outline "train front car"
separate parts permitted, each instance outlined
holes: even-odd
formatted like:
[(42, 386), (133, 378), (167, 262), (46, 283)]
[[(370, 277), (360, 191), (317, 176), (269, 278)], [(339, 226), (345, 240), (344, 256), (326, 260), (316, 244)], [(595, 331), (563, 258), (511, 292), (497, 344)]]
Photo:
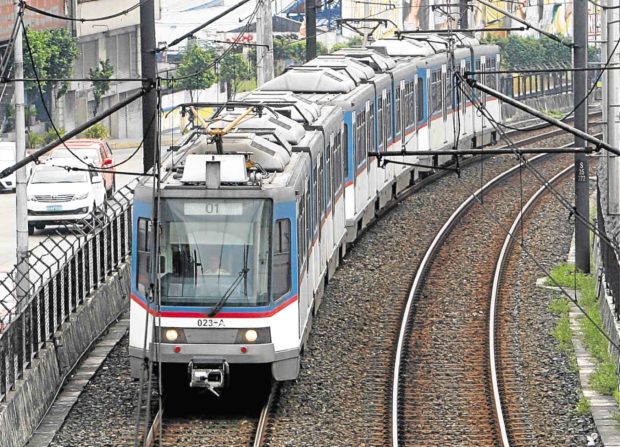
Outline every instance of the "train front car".
[[(301, 335), (298, 305), (296, 222), (296, 191), (301, 189), (303, 176), (309, 164), (307, 155), (293, 152), (285, 137), (275, 131), (268, 135), (244, 132), (241, 128), (224, 132), (220, 129), (196, 132), (174, 157), (180, 160), (169, 166), (160, 188), (159, 229), (156, 233), (151, 223), (153, 215), (153, 189), (149, 182), (142, 182), (136, 190), (134, 210), (133, 272), (129, 353), (132, 377), (139, 378), (148, 363), (144, 359), (162, 363), (166, 374), (174, 373), (176, 382), (182, 383), (185, 377), (189, 386), (208, 389), (217, 393), (226, 386), (237, 365), (262, 365), (270, 368), (274, 380), (292, 380), (298, 376)], [(159, 306), (150, 266), (157, 264), (160, 298)], [(152, 237), (158, 232), (159, 248), (155, 264), (152, 257)], [(239, 122), (252, 118), (247, 113)]]

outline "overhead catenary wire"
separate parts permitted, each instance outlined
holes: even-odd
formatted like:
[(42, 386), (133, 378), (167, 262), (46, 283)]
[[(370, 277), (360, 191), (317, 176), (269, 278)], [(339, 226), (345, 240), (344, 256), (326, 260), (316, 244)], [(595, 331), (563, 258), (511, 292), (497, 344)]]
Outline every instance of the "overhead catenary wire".
[(36, 7), (31, 5), (26, 1), (23, 0), (19, 2), (24, 8), (37, 14), (56, 19), (74, 22), (83, 22), (81, 23), (91, 22), (104, 21), (126, 15), (137, 9), (148, 2), (152, 2), (154, 0), (143, 0), (123, 10), (106, 16), (95, 17), (91, 18), (80, 18), (57, 14)]
[[(551, 185), (548, 185), (550, 190), (563, 206), (585, 225), (602, 240), (605, 241), (620, 257), (620, 252), (616, 243), (615, 244), (604, 235), (590, 222), (588, 218), (581, 215), (577, 212), (568, 199), (561, 194)], [(478, 109), (481, 114), (485, 115), (491, 124), (501, 136), (515, 152), (515, 156), (522, 156), (518, 151), (518, 147), (501, 128), (485, 106), (479, 103), (475, 94), (471, 88), (473, 96), (467, 93), (463, 87), (464, 83), (460, 83), (462, 90), (474, 106)], [(534, 167), (526, 162), (525, 167), (532, 172), (540, 181), (544, 182), (544, 176)], [(457, 72), (456, 76), (461, 76)]]
[(228, 53), (232, 51), (234, 47), (238, 44), (241, 39), (248, 31), (250, 25), (258, 10), (260, 3), (258, 2), (252, 13), (248, 18), (246, 24), (242, 30), (237, 36), (224, 51), (224, 52), (216, 57), (211, 63), (197, 71), (184, 76), (178, 77), (163, 77), (160, 79), (171, 82), (176, 82), (191, 78), (200, 75), (206, 71), (211, 69), (221, 62), (221, 61)]

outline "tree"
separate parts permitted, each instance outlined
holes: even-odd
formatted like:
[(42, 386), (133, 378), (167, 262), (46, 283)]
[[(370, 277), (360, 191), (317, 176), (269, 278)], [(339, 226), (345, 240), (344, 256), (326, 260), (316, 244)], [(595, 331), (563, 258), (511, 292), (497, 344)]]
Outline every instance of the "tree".
[(196, 42), (190, 42), (186, 51), (183, 55), (176, 72), (176, 76), (179, 80), (174, 83), (184, 89), (189, 90), (191, 101), (194, 102), (194, 93), (200, 90), (208, 88), (217, 80), (212, 66), (213, 62), (212, 52), (199, 46)]
[(220, 61), (219, 79), (225, 81), (227, 86), (227, 97), (229, 100), (234, 98), (240, 83), (245, 80), (249, 80), (254, 77), (255, 73), (247, 59), (243, 54), (230, 52)]
[(93, 69), (89, 69), (89, 77), (93, 85), (93, 92), (95, 103), (93, 115), (96, 116), (102, 98), (110, 90), (110, 79), (113, 74), (113, 67), (109, 61), (109, 58), (104, 61), (99, 61), (100, 67)]
[[(42, 88), (47, 97), (47, 105), (52, 114), (55, 108), (55, 101), (60, 98), (67, 92), (69, 84), (65, 79), (71, 78), (73, 63), (79, 53), (77, 39), (65, 28), (61, 28), (42, 31), (37, 31), (29, 27), (26, 31), (37, 73), (40, 78), (62, 79), (58, 81), (41, 81)], [(31, 78), (35, 78), (32, 62), (29, 55), (25, 53), (24, 60), (25, 76)], [(30, 94), (38, 94), (38, 88), (36, 82), (27, 82), (25, 87)], [(23, 48), (27, 51), (28, 47), (25, 43)]]

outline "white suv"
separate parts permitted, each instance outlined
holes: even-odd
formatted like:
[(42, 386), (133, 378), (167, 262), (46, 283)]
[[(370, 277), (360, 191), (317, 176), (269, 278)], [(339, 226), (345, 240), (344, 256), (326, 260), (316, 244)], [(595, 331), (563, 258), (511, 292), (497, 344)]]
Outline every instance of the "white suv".
[[(107, 198), (102, 176), (97, 172), (69, 171), (63, 167), (55, 166), (52, 159), (44, 163), (34, 169), (27, 185), (28, 230), (29, 234), (33, 234), (35, 229), (44, 229), (46, 225), (59, 224), (63, 222), (75, 222), (93, 215), (97, 207), (102, 206)], [(62, 166), (66, 165), (65, 159)]]

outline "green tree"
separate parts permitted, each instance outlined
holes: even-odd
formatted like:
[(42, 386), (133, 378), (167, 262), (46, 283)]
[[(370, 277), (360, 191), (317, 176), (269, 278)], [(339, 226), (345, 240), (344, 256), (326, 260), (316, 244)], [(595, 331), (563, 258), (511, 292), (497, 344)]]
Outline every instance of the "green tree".
[(341, 43), (334, 44), (330, 50), (330, 53), (333, 53), (341, 49), (346, 48), (350, 48), (361, 47), (362, 45), (362, 37), (360, 36), (353, 36), (346, 41)]
[(194, 95), (198, 90), (207, 89), (217, 80), (213, 68), (213, 56), (212, 51), (202, 48), (195, 42), (190, 42), (186, 51), (183, 55), (180, 63), (177, 69), (176, 76), (179, 80), (175, 82), (175, 85), (190, 91), (190, 99), (194, 102)]
[[(26, 32), (32, 51), (32, 58), (35, 64), (38, 76), (41, 78), (62, 79), (58, 81), (41, 81), (42, 88), (47, 97), (47, 104), (52, 114), (55, 108), (55, 101), (61, 97), (67, 92), (69, 84), (65, 79), (71, 78), (73, 62), (79, 54), (77, 40), (66, 28), (38, 31), (28, 27)], [(24, 64), (26, 77), (34, 78), (34, 70), (29, 54), (24, 55)], [(38, 88), (36, 82), (26, 82), (26, 88), (29, 94), (38, 94)], [(25, 52), (28, 48), (24, 43)]]
[(228, 52), (221, 61), (218, 75), (220, 80), (226, 81), (227, 91), (227, 97), (229, 100), (234, 98), (239, 86), (242, 81), (251, 79), (256, 75), (247, 58), (241, 53)]
[(97, 115), (98, 108), (104, 95), (110, 90), (110, 79), (113, 74), (113, 67), (109, 61), (109, 58), (104, 61), (99, 61), (99, 67), (93, 69), (89, 69), (89, 80), (90, 78), (93, 86), (93, 92), (95, 103), (93, 115)]

